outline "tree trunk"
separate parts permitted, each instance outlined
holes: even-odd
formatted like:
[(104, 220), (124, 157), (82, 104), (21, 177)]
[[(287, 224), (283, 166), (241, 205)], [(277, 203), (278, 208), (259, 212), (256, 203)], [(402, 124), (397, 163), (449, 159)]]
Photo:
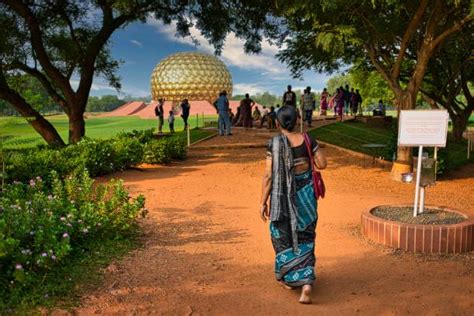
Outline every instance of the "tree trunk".
[[(42, 137), (48, 144), (52, 146), (56, 146), (60, 147), (65, 146), (64, 142), (57, 131), (52, 124), (48, 121), (38, 112), (29, 105), (26, 100), (4, 84), (0, 88), (0, 98), (6, 101), (13, 106)], [(0, 80), (3, 79), (3, 76)]]
[(72, 113), (69, 118), (69, 143), (71, 144), (75, 144), (80, 141), (85, 134), (85, 122), (83, 113)]
[(51, 123), (38, 113), (38, 114), (33, 120), (27, 119), (28, 123), (37, 131), (50, 146), (61, 147), (65, 146), (64, 142), (57, 131)]
[(455, 141), (457, 142), (462, 140), (463, 134), (467, 126), (470, 115), (470, 112), (468, 116), (464, 113), (463, 114), (454, 116), (455, 117), (451, 116), (451, 118), (453, 125), (453, 136)]
[[(413, 171), (413, 152), (411, 147), (406, 147), (398, 146), (397, 151), (397, 158), (392, 167), (391, 174), (391, 178), (397, 181), (401, 181), (401, 175), (404, 173), (408, 173)], [(398, 112), (400, 118), (400, 110), (410, 110), (415, 108), (416, 94), (412, 91), (407, 90), (399, 99), (399, 103)], [(400, 123), (399, 119), (398, 121), (399, 125)]]

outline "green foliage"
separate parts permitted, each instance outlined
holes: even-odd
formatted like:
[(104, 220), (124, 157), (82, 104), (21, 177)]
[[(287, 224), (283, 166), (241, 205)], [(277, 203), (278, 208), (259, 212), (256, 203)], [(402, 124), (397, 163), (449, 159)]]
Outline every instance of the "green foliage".
[(389, 87), (387, 83), (377, 71), (368, 71), (358, 68), (353, 67), (347, 74), (336, 74), (329, 79), (327, 83), (328, 92), (332, 94), (341, 86), (345, 87), (347, 83), (351, 88), (358, 89), (363, 99), (363, 106), (366, 110), (376, 106), (379, 100), (383, 100), (389, 110), (393, 107), (389, 106), (394, 103), (395, 97), (394, 93)]
[(70, 145), (63, 149), (54, 149), (44, 148), (34, 149), (12, 152), (7, 159), (7, 169), (6, 171), (8, 180), (13, 180), (23, 182), (29, 181), (32, 174), (40, 176), (49, 183), (49, 173), (53, 170), (62, 176), (66, 176), (86, 168), (92, 176), (97, 176), (107, 174), (119, 170), (123, 170), (140, 163), (143, 155), (143, 147), (137, 139), (129, 138), (116, 138), (111, 141), (84, 139), (76, 145)]
[(32, 175), (39, 176), (47, 183), (51, 183), (50, 171), (55, 170), (62, 178), (75, 173), (86, 168), (92, 177), (108, 174), (120, 170), (124, 170), (143, 162), (152, 163), (168, 163), (173, 159), (184, 159), (186, 155), (186, 145), (183, 137), (176, 136), (155, 140), (153, 133), (153, 129), (141, 131), (124, 132), (109, 140), (84, 139), (76, 145), (70, 145), (62, 149), (57, 149), (45, 147), (14, 151), (10, 153), (6, 159), (7, 168), (6, 173), (9, 182), (15, 181), (26, 182), (30, 180)]
[(104, 112), (111, 111), (124, 104), (125, 102), (124, 100), (120, 99), (115, 95), (104, 95), (100, 97), (94, 96), (90, 96), (87, 103), (86, 110), (86, 111), (93, 112)]
[[(354, 68), (350, 70), (348, 75), (350, 79), (351, 85), (360, 91), (363, 101), (363, 105), (367, 107), (371, 105), (377, 105), (379, 100), (383, 100), (386, 105), (390, 105), (394, 104), (395, 96), (393, 92), (390, 88), (387, 83), (378, 72), (374, 71), (365, 71), (361, 69)], [(387, 109), (391, 109), (388, 106)]]
[(144, 162), (154, 164), (165, 164), (171, 162), (172, 159), (182, 159), (186, 158), (186, 148), (185, 139), (180, 137), (168, 137), (170, 138), (165, 138), (155, 141), (149, 143), (145, 145), (144, 154)]
[(0, 281), (0, 306), (19, 303), (10, 299), (22, 300), (22, 293), (27, 293), (33, 288), (41, 286), (47, 273), (62, 266), (70, 256), (83, 251), (91, 241), (107, 240), (129, 236), (135, 233), (137, 229), (136, 218), (145, 214), (144, 197), (130, 198), (121, 181), (114, 180), (106, 185), (95, 185), (85, 170), (63, 180), (54, 171), (49, 174), (51, 186), (45, 185), (41, 177), (36, 177), (27, 184), (17, 183), (8, 185), (0, 195)]

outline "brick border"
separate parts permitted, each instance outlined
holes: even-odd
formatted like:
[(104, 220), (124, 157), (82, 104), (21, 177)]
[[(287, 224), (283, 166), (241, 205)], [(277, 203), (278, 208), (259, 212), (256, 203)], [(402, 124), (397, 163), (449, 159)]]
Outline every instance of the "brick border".
[(377, 243), (390, 247), (416, 253), (432, 254), (453, 253), (462, 253), (469, 252), (474, 250), (474, 220), (466, 215), (458, 211), (443, 207), (435, 206), (429, 206), (445, 211), (458, 213), (466, 218), (464, 222), (456, 224), (442, 225), (437, 225), (409, 224), (386, 220), (372, 215), (372, 211), (378, 206), (362, 213), (361, 218), (361, 226), (362, 234), (369, 239)]

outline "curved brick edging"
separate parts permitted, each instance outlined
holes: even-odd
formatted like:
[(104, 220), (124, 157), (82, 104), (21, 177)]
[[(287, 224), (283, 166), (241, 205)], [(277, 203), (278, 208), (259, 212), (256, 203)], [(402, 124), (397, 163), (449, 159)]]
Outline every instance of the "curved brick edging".
[(474, 220), (462, 213), (448, 208), (433, 206), (432, 207), (460, 214), (466, 218), (466, 221), (457, 224), (439, 225), (408, 224), (386, 220), (375, 216), (371, 213), (374, 208), (365, 212), (361, 216), (361, 220), (362, 234), (366, 237), (375, 242), (387, 246), (415, 253), (435, 254), (448, 253), (464, 253), (474, 250)]

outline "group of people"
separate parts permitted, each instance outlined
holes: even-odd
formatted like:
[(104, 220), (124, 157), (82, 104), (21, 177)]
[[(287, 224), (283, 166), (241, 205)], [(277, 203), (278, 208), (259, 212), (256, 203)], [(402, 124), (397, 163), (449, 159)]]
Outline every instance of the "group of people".
[(349, 85), (346, 85), (345, 88), (341, 86), (342, 87), (337, 88), (335, 93), (331, 97), (325, 87), (321, 93), (320, 108), (320, 116), (326, 116), (329, 108), (334, 110), (334, 116), (338, 117), (342, 120), (343, 115), (356, 115), (361, 109), (362, 101), (362, 97), (358, 89), (353, 88), (349, 89)]
[(217, 99), (213, 104), (218, 114), (218, 128), (220, 136), (228, 135), (228, 136), (232, 135), (232, 126), (239, 126), (247, 128), (252, 128), (255, 122), (259, 122), (258, 127), (262, 128), (265, 123), (267, 123), (268, 128), (271, 129), (275, 128), (276, 114), (280, 106), (281, 105), (267, 107), (263, 106), (261, 112), (254, 100), (250, 98), (249, 93), (245, 94), (245, 98), (240, 101), (240, 105), (236, 109), (235, 115), (230, 107), (230, 106), (226, 91), (222, 91)]
[[(155, 111), (155, 115), (158, 119), (158, 133), (162, 135), (163, 124), (164, 126), (164, 114), (165, 116), (164, 108), (165, 98), (160, 98), (154, 110)], [(191, 106), (188, 99), (183, 99), (179, 106), (181, 110), (181, 117), (184, 123), (184, 129), (186, 130), (188, 127), (188, 119), (190, 114), (190, 110)], [(174, 133), (175, 112), (170, 109), (168, 117), (168, 122), (170, 133)]]
[[(213, 104), (216, 109), (219, 116), (218, 121), (219, 135), (232, 135), (231, 130), (231, 126), (241, 126), (247, 128), (252, 128), (255, 122), (259, 122), (257, 126), (262, 128), (266, 123), (269, 129), (274, 129), (276, 125), (277, 114), (280, 108), (279, 104), (269, 107), (263, 106), (261, 112), (256, 103), (247, 93), (240, 102), (235, 115), (230, 107), (226, 91), (222, 91), (217, 99)], [(323, 89), (320, 99), (320, 116), (326, 116), (329, 109), (334, 109), (334, 115), (342, 120), (343, 115), (356, 115), (361, 108), (362, 98), (358, 89), (351, 88), (347, 85), (344, 87), (339, 87), (332, 96), (328, 93), (327, 88)], [(311, 87), (308, 86), (303, 92), (300, 103), (300, 110), (296, 111), (299, 119), (301, 117), (308, 127), (312, 127), (312, 121), (313, 113), (316, 109), (316, 102), (314, 94), (311, 91)], [(292, 90), (292, 86), (288, 85), (282, 97), (282, 105), (292, 107), (297, 109), (297, 94)], [(158, 132), (162, 133), (165, 113), (163, 107), (165, 99), (161, 98), (155, 108), (155, 114), (158, 119)], [(191, 106), (187, 98), (180, 103), (181, 115), (186, 130), (188, 126), (188, 120)], [(174, 134), (175, 111), (171, 110), (168, 116), (168, 121), (170, 132)], [(373, 116), (381, 116), (385, 115), (385, 107), (380, 99), (379, 105), (373, 112)]]

